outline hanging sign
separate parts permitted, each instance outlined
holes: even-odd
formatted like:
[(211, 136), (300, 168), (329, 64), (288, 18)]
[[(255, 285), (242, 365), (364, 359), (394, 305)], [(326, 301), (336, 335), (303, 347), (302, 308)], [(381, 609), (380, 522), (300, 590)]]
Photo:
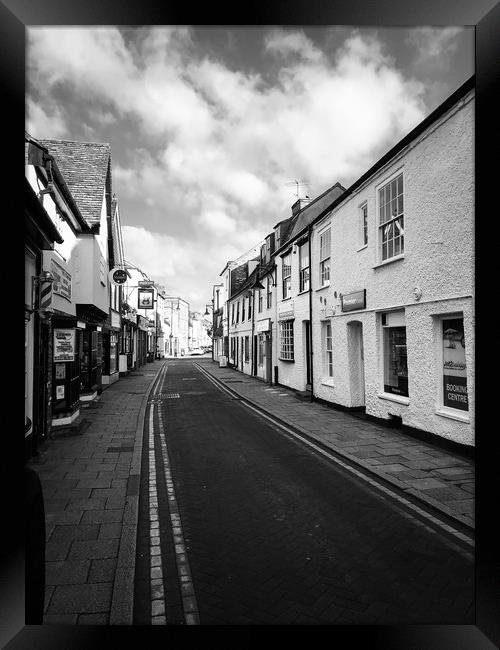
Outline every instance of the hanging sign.
[(138, 309), (153, 309), (154, 305), (154, 290), (150, 289), (138, 289)]
[(69, 301), (71, 301), (71, 275), (60, 265), (53, 259), (51, 259), (51, 266), (50, 270), (54, 278), (53, 288), (53, 292), (65, 298)]
[(126, 270), (121, 268), (113, 268), (108, 272), (108, 277), (111, 283), (117, 285), (123, 285), (126, 281), (128, 276)]
[(74, 361), (75, 355), (75, 329), (66, 329), (54, 328), (54, 339), (53, 362), (70, 362)]

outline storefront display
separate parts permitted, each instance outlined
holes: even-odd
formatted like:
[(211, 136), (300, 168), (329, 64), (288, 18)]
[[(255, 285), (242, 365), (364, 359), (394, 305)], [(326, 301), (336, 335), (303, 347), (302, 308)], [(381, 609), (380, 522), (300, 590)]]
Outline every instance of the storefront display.
[(443, 406), (460, 410), (468, 411), (467, 379), (465, 349), (465, 342), (463, 318), (442, 319), (443, 363)]

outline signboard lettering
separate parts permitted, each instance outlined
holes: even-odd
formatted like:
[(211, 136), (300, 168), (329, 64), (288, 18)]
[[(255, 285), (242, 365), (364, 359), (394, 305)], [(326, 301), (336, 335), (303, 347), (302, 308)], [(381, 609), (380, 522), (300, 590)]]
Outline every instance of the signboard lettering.
[(443, 329), (442, 333), (443, 337), (443, 405), (451, 408), (468, 411), (468, 401), (466, 367), (465, 346), (465, 342), (463, 322), (463, 318), (454, 318), (442, 320)]
[(354, 310), (363, 309), (366, 307), (366, 291), (364, 288), (363, 290), (347, 294), (342, 295), (341, 302), (343, 312), (354, 311)]
[(70, 362), (74, 361), (75, 355), (75, 329), (64, 329), (56, 328), (54, 331), (54, 345), (53, 358), (54, 362)]
[(50, 260), (50, 271), (54, 278), (54, 281), (52, 287), (53, 293), (62, 296), (71, 302), (71, 275), (53, 259)]

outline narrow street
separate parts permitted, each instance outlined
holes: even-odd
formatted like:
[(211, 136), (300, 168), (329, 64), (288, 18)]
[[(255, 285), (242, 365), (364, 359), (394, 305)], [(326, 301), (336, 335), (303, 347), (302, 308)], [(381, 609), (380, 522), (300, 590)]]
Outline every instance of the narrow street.
[(473, 555), (373, 491), (361, 480), (295, 440), (215, 386), (189, 359), (174, 359), (165, 362), (149, 396), (144, 427), (134, 600), (134, 624), (252, 625), (279, 624), (459, 624), (474, 623)]

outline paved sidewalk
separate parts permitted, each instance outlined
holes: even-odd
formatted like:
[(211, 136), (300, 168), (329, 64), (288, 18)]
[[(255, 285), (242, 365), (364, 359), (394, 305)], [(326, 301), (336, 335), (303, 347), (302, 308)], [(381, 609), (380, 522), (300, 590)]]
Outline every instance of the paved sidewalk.
[(436, 445), (418, 440), (402, 432), (340, 410), (314, 402), (298, 399), (295, 391), (279, 386), (272, 386), (231, 368), (220, 368), (218, 364), (210, 359), (198, 359), (200, 366), (245, 400), (302, 434), (334, 452), (361, 469), (420, 503), (430, 512), (436, 510), (466, 527), (469, 535), (473, 534), (474, 524), (474, 492), (475, 470), (474, 461), (452, 451), (445, 450)]
[(104, 391), (92, 407), (82, 408), (76, 423), (78, 432), (62, 434), (56, 430), (32, 463), (42, 482), (46, 515), (46, 590), (44, 624), (132, 624), (134, 574), (143, 426), (148, 393), (164, 361), (154, 361), (122, 378)]

